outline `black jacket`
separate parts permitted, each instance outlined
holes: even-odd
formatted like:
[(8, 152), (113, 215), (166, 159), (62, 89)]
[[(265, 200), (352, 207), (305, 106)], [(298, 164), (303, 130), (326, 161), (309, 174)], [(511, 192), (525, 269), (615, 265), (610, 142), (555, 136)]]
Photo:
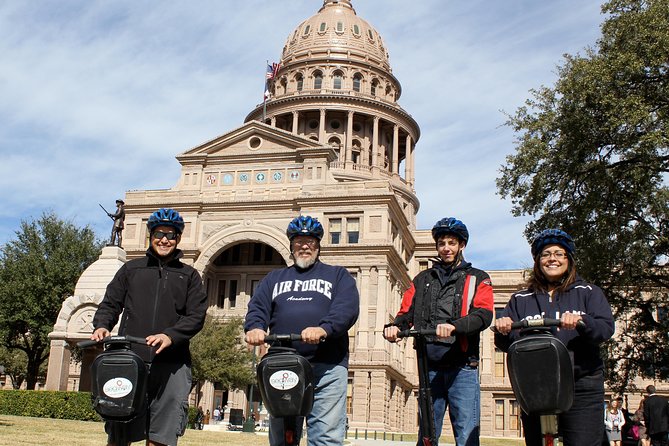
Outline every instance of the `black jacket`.
[(121, 267), (107, 287), (105, 295), (93, 319), (95, 329), (100, 328), (113, 329), (123, 311), (119, 334), (141, 337), (163, 333), (171, 337), (172, 345), (155, 357), (148, 347), (140, 346), (132, 347), (146, 361), (153, 361), (190, 364), (189, 340), (202, 329), (207, 309), (207, 297), (204, 291), (200, 275), (193, 267), (183, 264), (179, 259), (184, 254), (176, 249), (175, 256), (165, 264), (149, 248), (145, 257), (129, 261)]
[(410, 287), (404, 294), (401, 308), (393, 323), (403, 330), (412, 326), (418, 329), (434, 329), (439, 323), (451, 323), (455, 328), (456, 336), (454, 340), (446, 340), (434, 337), (428, 338), (427, 350), (430, 367), (450, 367), (478, 361), (479, 356), (480, 333), (490, 325), (493, 317), (493, 288), (488, 274), (471, 266), (471, 263), (464, 261), (451, 271), (438, 264), (418, 274), (414, 279)]
[(669, 431), (669, 403), (666, 397), (654, 394), (645, 399), (643, 413), (648, 436)]

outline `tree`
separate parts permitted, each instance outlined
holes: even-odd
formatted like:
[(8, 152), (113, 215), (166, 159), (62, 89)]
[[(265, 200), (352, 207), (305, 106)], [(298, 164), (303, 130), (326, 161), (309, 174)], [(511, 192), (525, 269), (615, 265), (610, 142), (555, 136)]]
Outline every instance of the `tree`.
[(242, 339), (243, 332), (242, 330), (243, 322), (239, 317), (226, 322), (218, 321), (208, 315), (203, 329), (191, 340), (192, 366), (193, 382), (196, 383), (207, 380), (211, 382), (218, 382), (226, 389), (244, 389), (255, 380), (255, 372), (252, 365), (253, 359), (252, 353), (244, 346)]
[(51, 332), (64, 300), (73, 294), (76, 283), (82, 272), (98, 257), (101, 244), (95, 240), (94, 232), (87, 226), (79, 229), (73, 223), (61, 220), (53, 212), (45, 213), (36, 221), (22, 221), (20, 230), (16, 232), (16, 238), (7, 242), (0, 250), (0, 343), (11, 353), (18, 348), (26, 354), (25, 380), (29, 391), (34, 388), (40, 373), (40, 368), (48, 357), (50, 344), (47, 334)]
[(667, 184), (669, 163), (669, 0), (612, 0), (603, 5), (602, 10), (607, 16), (602, 26), (602, 34), (595, 48), (588, 48), (584, 56), (566, 55), (557, 70), (558, 78), (554, 86), (531, 90), (531, 98), (510, 117), (507, 124), (515, 130), (517, 137), (515, 154), (508, 156), (497, 182), (499, 194), (512, 199), (514, 216), (529, 215), (535, 218), (525, 227), (528, 239), (540, 229), (558, 226), (570, 233), (576, 240), (579, 273), (604, 289), (618, 319), (626, 318), (626, 328), (617, 342), (608, 344), (608, 383), (623, 390), (636, 375), (657, 379), (669, 379), (669, 320), (666, 313), (669, 303), (669, 191)]
[(25, 352), (17, 349), (9, 350), (4, 346), (0, 344), (0, 363), (4, 369), (4, 373), (11, 378), (13, 387), (15, 389), (19, 389), (24, 381), (27, 368), (27, 364)]

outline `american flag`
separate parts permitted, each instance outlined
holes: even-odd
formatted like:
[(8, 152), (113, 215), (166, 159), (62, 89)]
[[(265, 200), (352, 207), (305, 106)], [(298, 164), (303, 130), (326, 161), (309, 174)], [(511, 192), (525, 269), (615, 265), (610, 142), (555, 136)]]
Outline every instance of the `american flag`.
[(265, 90), (264, 95), (265, 100), (269, 99), (271, 95), (270, 90), (270, 81), (275, 78), (280, 68), (280, 63), (272, 63), (271, 66), (268, 62), (266, 72)]

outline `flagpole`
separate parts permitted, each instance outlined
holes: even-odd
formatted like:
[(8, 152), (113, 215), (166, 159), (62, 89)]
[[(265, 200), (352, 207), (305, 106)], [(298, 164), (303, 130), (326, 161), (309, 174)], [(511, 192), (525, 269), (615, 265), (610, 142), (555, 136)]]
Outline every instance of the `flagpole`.
[(266, 106), (267, 96), (266, 92), (268, 91), (267, 67), (268, 65), (269, 67), (269, 60), (267, 60), (266, 63), (265, 71), (264, 75), (265, 81), (265, 87), (263, 93), (263, 106), (262, 121), (263, 125), (265, 123), (266, 115)]

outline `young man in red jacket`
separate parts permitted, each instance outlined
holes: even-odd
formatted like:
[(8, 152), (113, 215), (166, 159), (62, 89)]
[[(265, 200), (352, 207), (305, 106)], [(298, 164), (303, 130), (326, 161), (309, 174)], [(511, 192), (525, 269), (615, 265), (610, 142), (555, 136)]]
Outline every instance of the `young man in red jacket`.
[(427, 338), (427, 357), (431, 392), (433, 403), (436, 438), (440, 436), (446, 408), (449, 408), (450, 418), (457, 446), (478, 446), (480, 426), (480, 389), (478, 374), (480, 333), (491, 324), (493, 316), (493, 291), (489, 275), (463, 259), (463, 251), (469, 239), (468, 229), (460, 220), (451, 217), (439, 220), (432, 229), (432, 235), (435, 241), (438, 258), (432, 267), (418, 274), (403, 297), (401, 308), (392, 324), (384, 328), (384, 337), (391, 342), (397, 341), (397, 332), (412, 327), (419, 329), (436, 329), (437, 336)]

